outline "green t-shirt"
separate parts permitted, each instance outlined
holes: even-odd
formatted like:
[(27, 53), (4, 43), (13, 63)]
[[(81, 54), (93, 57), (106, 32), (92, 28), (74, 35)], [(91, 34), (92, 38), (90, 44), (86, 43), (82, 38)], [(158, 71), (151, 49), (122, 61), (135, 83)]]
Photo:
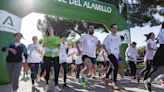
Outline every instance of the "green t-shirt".
[[(60, 43), (60, 38), (57, 36), (44, 36), (42, 42), (43, 40), (43, 44), (46, 46), (47, 50), (45, 52), (45, 56), (48, 57), (54, 57), (52, 56), (57, 57), (59, 56), (59, 51), (58, 47)], [(54, 50), (55, 48), (57, 50), (58, 48), (58, 51), (53, 52), (50, 50)]]

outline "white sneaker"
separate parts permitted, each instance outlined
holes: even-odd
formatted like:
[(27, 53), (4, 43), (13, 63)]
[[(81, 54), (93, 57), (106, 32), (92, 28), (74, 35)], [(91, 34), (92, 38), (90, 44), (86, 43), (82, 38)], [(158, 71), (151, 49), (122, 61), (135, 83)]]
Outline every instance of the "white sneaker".
[(29, 79), (29, 77), (26, 73), (25, 75), (25, 79)]
[(45, 91), (47, 92), (49, 89), (49, 85), (47, 83), (45, 86)]
[(37, 79), (37, 82), (40, 82), (41, 80), (41, 78), (39, 76)]
[(50, 75), (50, 78), (53, 79), (54, 79), (54, 75)]
[(62, 91), (62, 90), (58, 85), (56, 86), (55, 87), (54, 91), (57, 92), (55, 91), (60, 92)]
[(39, 82), (38, 84), (37, 82), (33, 85), (37, 87), (38, 85), (39, 87)]
[(75, 78), (75, 81), (79, 83), (80, 81), (80, 79), (79, 78)]

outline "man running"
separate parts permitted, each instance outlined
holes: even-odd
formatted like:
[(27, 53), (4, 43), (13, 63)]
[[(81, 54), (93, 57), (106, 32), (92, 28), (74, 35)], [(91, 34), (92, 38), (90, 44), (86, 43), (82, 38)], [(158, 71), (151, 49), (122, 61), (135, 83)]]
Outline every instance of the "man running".
[(103, 45), (103, 46), (105, 50), (108, 55), (109, 60), (110, 60), (113, 65), (113, 67), (110, 67), (106, 74), (105, 78), (102, 79), (105, 81), (105, 84), (108, 84), (108, 80), (109, 76), (113, 70), (113, 78), (112, 78), (114, 82), (113, 85), (114, 90), (119, 90), (120, 88), (117, 83), (117, 79), (118, 67), (118, 58), (120, 54), (121, 39), (119, 35), (115, 34), (117, 33), (118, 26), (116, 24), (112, 24), (111, 27), (111, 31), (112, 33), (108, 35), (107, 36), (104, 40)]
[[(96, 58), (96, 47), (99, 46), (100, 46), (100, 42), (97, 37), (93, 35), (94, 33), (94, 26), (93, 24), (89, 24), (88, 27), (88, 34), (81, 36), (77, 42), (76, 41), (76, 46), (80, 55), (82, 53), (82, 60), (85, 66), (86, 66), (86, 70), (85, 68), (84, 71), (83, 77), (85, 80), (88, 75), (91, 70), (92, 72), (92, 68)], [(82, 45), (82, 51), (80, 50), (79, 46), (80, 42)]]

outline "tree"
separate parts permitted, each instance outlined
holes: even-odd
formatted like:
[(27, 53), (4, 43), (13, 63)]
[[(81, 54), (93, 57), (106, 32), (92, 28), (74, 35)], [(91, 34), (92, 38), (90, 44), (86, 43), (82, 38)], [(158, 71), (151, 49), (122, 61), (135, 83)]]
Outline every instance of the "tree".
[[(57, 34), (57, 35), (61, 36), (59, 35), (71, 36), (71, 37), (75, 36), (75, 32), (76, 33), (80, 35), (84, 33), (87, 33), (87, 24), (92, 24), (88, 22), (81, 20), (83, 21), (74, 20), (61, 17), (52, 16), (48, 15), (45, 15), (44, 18), (44, 20), (39, 19), (37, 25), (38, 30), (40, 30), (43, 34), (44, 35), (47, 30), (47, 28), (50, 24), (51, 25)], [(98, 24), (92, 23), (95, 27), (96, 28), (102, 28), (106, 31), (104, 26), (102, 24)]]
[[(149, 0), (149, 2), (145, 0), (131, 0), (131, 2), (126, 2), (130, 0), (98, 0), (101, 1), (113, 4), (119, 9), (121, 13), (128, 22), (131, 28), (132, 27), (139, 26), (143, 26), (149, 23), (151, 27), (152, 26), (158, 25), (160, 24), (160, 20), (155, 19), (154, 16), (155, 14), (159, 14), (162, 16), (164, 16), (164, 0)], [(67, 37), (70, 33), (74, 34), (74, 32), (79, 34), (80, 35), (87, 32), (87, 26), (85, 26), (89, 23), (85, 21), (80, 21), (69, 19), (59, 17), (51, 16), (46, 15), (43, 21), (42, 20), (38, 20), (38, 26), (37, 24), (38, 29), (44, 33), (46, 30), (48, 25), (52, 25), (53, 29), (54, 28), (58, 35), (65, 34)], [(94, 24), (96, 28), (100, 28), (104, 29), (103, 32), (107, 32), (103, 25), (98, 24)]]
[(142, 57), (144, 57), (145, 52), (146, 48), (147, 47), (144, 46), (137, 48), (139, 56)]
[(51, 25), (55, 31), (56, 31), (57, 35), (64, 35), (68, 36), (71, 31), (73, 31), (79, 34), (82, 34), (85, 30), (86, 32), (86, 26), (85, 28), (84, 23), (86, 22), (78, 21), (73, 20), (60, 17), (45, 15), (44, 18), (44, 20), (39, 19), (37, 25), (38, 30), (40, 30), (44, 35), (46, 31), (48, 26)]
[[(120, 8), (120, 10), (122, 14), (126, 20), (129, 20), (130, 27), (140, 26), (144, 26), (145, 25), (150, 24), (150, 26), (154, 26), (159, 25), (161, 21), (155, 18), (154, 15), (156, 14), (160, 14), (158, 15), (164, 16), (164, 0), (98, 0), (101, 1), (109, 3), (116, 5), (119, 10)], [(130, 2), (127, 1), (132, 1)]]

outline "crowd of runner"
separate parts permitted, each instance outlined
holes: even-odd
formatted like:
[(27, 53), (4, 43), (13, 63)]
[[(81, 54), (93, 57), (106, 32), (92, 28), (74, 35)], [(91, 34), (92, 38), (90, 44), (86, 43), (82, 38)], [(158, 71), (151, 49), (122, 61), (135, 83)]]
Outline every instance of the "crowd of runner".
[[(13, 92), (17, 92), (19, 83), (19, 77), (23, 67), (23, 78), (27, 77), (30, 72), (32, 87), (35, 87), (36, 82), (38, 82), (42, 79), (46, 80), (45, 81), (45, 91), (49, 91), (50, 78), (53, 77), (54, 81), (54, 92), (61, 92), (63, 88), (70, 88), (67, 84), (67, 76), (73, 76), (75, 82), (79, 82), (85, 89), (87, 86), (88, 78), (98, 79), (96, 77), (100, 77), (104, 83), (104, 86), (108, 88), (109, 80), (113, 81), (113, 90), (120, 90), (121, 88), (117, 79), (118, 71), (122, 82), (124, 81), (125, 71), (124, 67), (125, 63), (129, 66), (130, 75), (132, 81), (135, 80), (140, 81), (140, 78), (142, 78), (145, 84), (147, 90), (151, 92), (151, 85), (153, 80), (160, 75), (161, 76), (158, 80), (158, 84), (164, 84), (162, 79), (164, 75), (164, 42), (164, 21), (162, 27), (157, 38), (153, 32), (146, 35), (146, 44), (145, 63), (145, 67), (138, 75), (137, 70), (137, 61), (139, 57), (138, 52), (136, 48), (137, 43), (135, 42), (130, 43), (124, 54), (125, 56), (125, 61), (121, 54), (121, 45), (123, 44), (124, 38), (123, 36), (117, 34), (118, 28), (117, 24), (110, 25), (111, 33), (107, 35), (102, 44), (94, 34), (94, 29), (95, 29), (93, 24), (88, 24), (87, 29), (88, 29), (88, 33), (80, 37), (76, 42), (68, 43), (67, 38), (63, 35), (59, 37), (51, 26), (48, 26), (45, 34), (43, 39), (39, 40), (37, 36), (33, 36), (32, 39), (33, 43), (29, 44), (27, 47), (19, 41), (24, 37), (21, 33), (14, 33), (15, 41), (8, 44), (3, 47), (1, 51), (8, 52), (6, 59), (8, 72), (13, 89)], [(59, 87), (59, 81), (58, 83), (60, 72), (63, 79), (63, 85)], [(156, 39), (158, 41), (159, 47), (157, 47)]]

